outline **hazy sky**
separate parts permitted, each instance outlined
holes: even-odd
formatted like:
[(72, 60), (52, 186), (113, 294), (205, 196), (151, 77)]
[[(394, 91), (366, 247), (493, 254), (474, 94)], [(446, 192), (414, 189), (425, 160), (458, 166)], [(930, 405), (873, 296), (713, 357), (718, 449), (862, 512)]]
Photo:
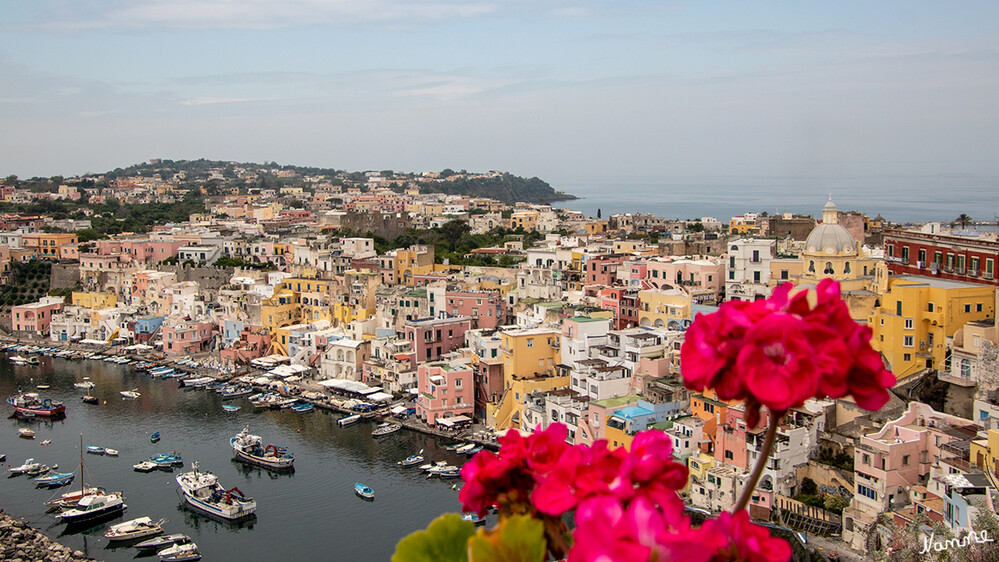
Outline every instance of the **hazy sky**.
[(157, 157), (264, 161), (363, 170), (500, 169), (553, 181), (584, 176), (817, 175), (999, 173), (999, 1), (723, 2), (496, 0), (0, 0), (0, 174), (26, 177), (103, 171)]

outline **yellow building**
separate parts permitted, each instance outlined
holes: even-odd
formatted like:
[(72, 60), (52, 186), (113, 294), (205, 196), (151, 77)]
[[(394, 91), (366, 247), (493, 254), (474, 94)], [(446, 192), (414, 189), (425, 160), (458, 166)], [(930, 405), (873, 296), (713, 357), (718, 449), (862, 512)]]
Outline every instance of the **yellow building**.
[(569, 376), (561, 374), (555, 369), (560, 362), (560, 344), (561, 332), (557, 330), (536, 328), (507, 330), (501, 334), (500, 358), (504, 369), (504, 392), (500, 402), (488, 410), (488, 418), (495, 420), (496, 429), (505, 429), (519, 426), (520, 410), (532, 392), (552, 390), (569, 387)]
[(971, 442), (970, 457), (970, 461), (980, 469), (990, 475), (995, 483), (999, 480), (999, 430), (993, 429), (988, 430), (986, 439), (976, 439)]
[(609, 221), (603, 220), (592, 220), (585, 223), (585, 230), (586, 234), (591, 236), (601, 234), (607, 234), (609, 230)]
[(537, 226), (540, 213), (535, 210), (519, 210), (513, 212), (510, 219), (510, 228), (513, 229), (520, 227), (527, 231), (533, 231), (537, 230)]
[(756, 232), (758, 228), (757, 222), (755, 217), (743, 216), (737, 216), (730, 219), (729, 228), (729, 234), (744, 235)]
[(681, 328), (684, 320), (691, 320), (692, 296), (684, 291), (677, 289), (663, 290), (659, 289), (639, 290), (638, 295), (640, 304), (639, 321), (639, 326), (670, 327)]
[(332, 313), (330, 309), (330, 280), (294, 277), (286, 279), (277, 285), (271, 297), (261, 302), (261, 324), (274, 335), (278, 328), (299, 323), (321, 320), (332, 320)]
[(111, 308), (117, 306), (117, 298), (115, 293), (85, 292), (72, 292), (72, 305), (90, 309), (98, 309)]
[(395, 272), (395, 280), (397, 284), (412, 285), (414, 276), (432, 273), (434, 268), (435, 249), (433, 245), (413, 245), (406, 249), (396, 249), (394, 262)]
[(968, 322), (995, 318), (995, 288), (990, 286), (921, 276), (906, 276), (891, 277), (887, 290), (869, 320), (873, 333), (872, 346), (884, 355), (892, 371), (900, 380), (928, 368), (943, 369), (947, 346), (946, 339), (951, 337)]
[(59, 248), (63, 245), (77, 243), (77, 235), (74, 233), (31, 233), (22, 235), (22, 245), (24, 249), (31, 250), (38, 256), (57, 258), (59, 257)]

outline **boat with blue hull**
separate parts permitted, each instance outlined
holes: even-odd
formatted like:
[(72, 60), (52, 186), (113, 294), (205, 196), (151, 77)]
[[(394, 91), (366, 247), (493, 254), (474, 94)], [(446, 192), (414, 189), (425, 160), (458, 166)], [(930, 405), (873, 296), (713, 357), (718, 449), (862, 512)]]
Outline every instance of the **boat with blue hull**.
[(354, 489), (355, 493), (360, 497), (366, 500), (374, 500), (374, 491), (369, 487), (361, 483), (354, 483)]
[(192, 471), (179, 474), (176, 479), (186, 503), (193, 508), (209, 515), (227, 520), (240, 520), (252, 517), (257, 506), (255, 501), (241, 492), (238, 488), (226, 489), (218, 482), (218, 477), (209, 472), (202, 472), (195, 460), (192, 467)]
[(7, 398), (7, 403), (13, 406), (16, 412), (23, 415), (47, 417), (59, 417), (65, 415), (66, 406), (61, 402), (55, 401), (50, 398), (42, 398), (36, 393), (21, 393)]

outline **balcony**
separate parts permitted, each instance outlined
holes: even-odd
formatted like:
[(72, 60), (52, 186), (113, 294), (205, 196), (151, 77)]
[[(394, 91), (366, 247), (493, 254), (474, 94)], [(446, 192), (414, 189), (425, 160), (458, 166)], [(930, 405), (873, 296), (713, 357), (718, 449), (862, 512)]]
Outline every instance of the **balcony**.
[(967, 271), (967, 275), (973, 277), (977, 277), (978, 275), (978, 270), (974, 269), (970, 269)]

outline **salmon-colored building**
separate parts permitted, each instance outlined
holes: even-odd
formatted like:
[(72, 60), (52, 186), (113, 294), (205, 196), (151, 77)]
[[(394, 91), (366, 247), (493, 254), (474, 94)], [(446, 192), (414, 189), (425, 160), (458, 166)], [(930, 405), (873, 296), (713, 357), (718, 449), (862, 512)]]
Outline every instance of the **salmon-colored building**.
[(14, 332), (29, 332), (36, 335), (47, 335), (53, 314), (61, 312), (64, 306), (64, 299), (60, 297), (45, 297), (36, 302), (12, 307), (11, 312), (12, 328)]
[(473, 414), (473, 371), (470, 365), (436, 362), (419, 365), (417, 376), (417, 384), (416, 415), (430, 426), (438, 425), (440, 420), (449, 419), (466, 421), (459, 417), (464, 416), (469, 423)]

